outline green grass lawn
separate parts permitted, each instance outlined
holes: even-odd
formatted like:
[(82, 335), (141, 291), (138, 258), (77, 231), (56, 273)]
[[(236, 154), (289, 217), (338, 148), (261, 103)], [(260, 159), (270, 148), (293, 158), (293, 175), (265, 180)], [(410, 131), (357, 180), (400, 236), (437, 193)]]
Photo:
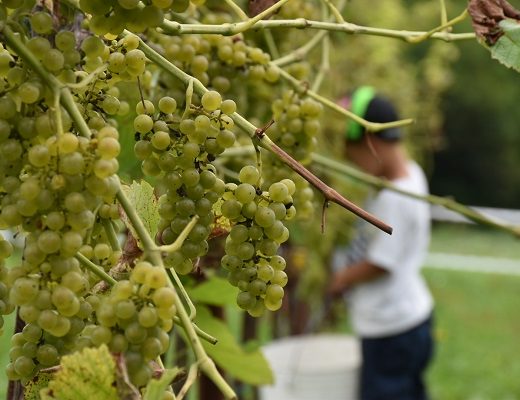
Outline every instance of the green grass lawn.
[(429, 371), (428, 380), (433, 400), (457, 399), (464, 400), (505, 400), (520, 399), (520, 347), (519, 343), (520, 321), (520, 277), (512, 276), (425, 269), (425, 274), (436, 301), (436, 318), (435, 335), (437, 339), (436, 357)]
[[(428, 374), (429, 385), (433, 400), (507, 400), (520, 399), (520, 276), (463, 272), (425, 268), (424, 273), (436, 300), (436, 320), (435, 333), (437, 340), (436, 355)], [(520, 241), (506, 234), (487, 229), (464, 225), (443, 225), (434, 226), (431, 250), (437, 252), (480, 255), (494, 257), (516, 258), (520, 260)], [(7, 334), (0, 337), (0, 370), (4, 369), (8, 359), (9, 339)], [(0, 399), (5, 398), (6, 379), (4, 374), (0, 372)], [(12, 317), (6, 321), (5, 332), (12, 332)]]

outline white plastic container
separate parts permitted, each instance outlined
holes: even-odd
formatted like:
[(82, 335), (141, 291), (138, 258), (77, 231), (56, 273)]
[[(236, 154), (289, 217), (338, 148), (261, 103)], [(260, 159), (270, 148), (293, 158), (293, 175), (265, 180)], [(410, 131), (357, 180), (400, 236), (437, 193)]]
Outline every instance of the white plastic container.
[(271, 386), (264, 386), (260, 388), (260, 400), (357, 400), (358, 383), (361, 360), (359, 344), (356, 338), (347, 335), (327, 334), (298, 336), (280, 339), (263, 347), (264, 354), (271, 365), (275, 379), (275, 384)]

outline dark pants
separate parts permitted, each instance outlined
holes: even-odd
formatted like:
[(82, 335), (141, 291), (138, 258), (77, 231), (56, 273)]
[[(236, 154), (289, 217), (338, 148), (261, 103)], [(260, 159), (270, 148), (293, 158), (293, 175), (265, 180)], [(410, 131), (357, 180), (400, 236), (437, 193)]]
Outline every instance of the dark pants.
[(361, 400), (426, 400), (428, 396), (423, 381), (423, 374), (432, 356), (433, 351), (432, 328), (432, 318), (428, 318), (424, 323), (403, 333), (392, 336), (380, 338), (362, 338), (362, 345)]

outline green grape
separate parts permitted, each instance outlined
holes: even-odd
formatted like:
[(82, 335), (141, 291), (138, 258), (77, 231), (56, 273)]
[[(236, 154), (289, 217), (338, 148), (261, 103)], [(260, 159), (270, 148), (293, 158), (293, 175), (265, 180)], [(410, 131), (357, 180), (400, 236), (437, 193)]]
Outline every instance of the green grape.
[(115, 314), (117, 318), (124, 319), (129, 319), (133, 317), (136, 313), (136, 307), (133, 301), (128, 299), (120, 301), (115, 305)]
[(134, 146), (134, 153), (139, 160), (144, 160), (151, 156), (153, 151), (153, 149), (152, 145), (149, 141), (143, 140), (139, 140)]
[(151, 288), (153, 289), (157, 289), (163, 287), (167, 285), (168, 279), (164, 269), (158, 268), (152, 268), (147, 274), (145, 280), (145, 284)]
[(34, 146), (29, 149), (27, 156), (31, 164), (39, 168), (44, 167), (49, 163), (51, 159), (51, 154), (50, 156), (49, 149), (44, 145), (40, 144)]
[(242, 168), (239, 173), (239, 178), (240, 182), (255, 185), (257, 184), (260, 178), (260, 174), (256, 167), (248, 165)]
[[(159, 150), (166, 150), (170, 144), (170, 137), (168, 132), (162, 131), (158, 131), (153, 134), (151, 138), (151, 142), (153, 146), (154, 147)], [(144, 116), (146, 115), (142, 115), (140, 116)]]
[(254, 245), (248, 242), (243, 242), (238, 245), (237, 252), (237, 256), (243, 260), (247, 260), (252, 258), (255, 253), (255, 250)]
[(22, 356), (17, 358), (14, 362), (14, 369), (18, 375), (28, 378), (32, 376), (33, 373), (36, 366), (32, 359), (28, 357), (24, 356)]
[(155, 107), (153, 103), (151, 101), (147, 100), (143, 100), (143, 101), (138, 102), (135, 109), (137, 114), (153, 114), (155, 111)]
[(222, 215), (230, 219), (234, 219), (238, 217), (241, 213), (241, 211), (242, 207), (240, 202), (236, 200), (232, 199), (228, 200), (227, 200), (222, 204), (221, 209)]
[(239, 269), (243, 264), (243, 262), (240, 258), (226, 254), (221, 260), (221, 265), (225, 268), (230, 271), (234, 271)]
[(34, 84), (30, 82), (25, 82), (20, 85), (17, 92), (22, 102), (28, 104), (32, 104), (36, 102), (40, 97), (40, 90), (39, 86)]
[(165, 114), (172, 114), (176, 111), (177, 107), (177, 103), (175, 99), (171, 97), (162, 97), (159, 101), (158, 106), (160, 111)]
[(248, 284), (248, 290), (251, 294), (255, 296), (259, 296), (265, 293), (267, 287), (266, 282), (260, 279), (256, 279), (254, 280)]
[(171, 288), (167, 287), (162, 287), (155, 290), (152, 296), (152, 299), (155, 305), (159, 308), (170, 308), (174, 304), (175, 300), (175, 293)]
[(128, 347), (128, 342), (125, 336), (121, 334), (117, 333), (112, 335), (112, 338), (109, 344), (109, 346), (110, 350), (114, 353), (122, 353), (127, 351)]
[(210, 111), (214, 111), (221, 107), (222, 102), (222, 98), (220, 94), (216, 91), (209, 91), (205, 93), (204, 94), (201, 99), (202, 106), (203, 106), (205, 110)]
[(59, 71), (63, 68), (65, 61), (64, 57), (62, 52), (56, 49), (51, 49), (43, 56), (42, 61), (43, 66), (48, 70), (55, 73)]
[(230, 232), (229, 235), (234, 242), (238, 243), (245, 242), (249, 237), (249, 233), (248, 228), (244, 225), (239, 225), (241, 224), (233, 226), (233, 227)]
[(116, 52), (117, 53), (111, 53), (108, 59), (108, 69), (112, 72), (117, 73), (121, 73), (125, 71), (126, 69), (126, 58), (124, 54)]
[(132, 322), (125, 328), (124, 333), (125, 337), (130, 344), (139, 344), (143, 342), (147, 337), (147, 330), (137, 322)]
[(254, 219), (257, 224), (262, 227), (265, 228), (269, 227), (273, 225), (276, 219), (275, 216), (274, 211), (267, 207), (258, 207), (258, 208), (255, 214), (255, 218)]
[(63, 31), (58, 32), (55, 37), (55, 44), (58, 49), (64, 52), (69, 51), (74, 49), (76, 45), (76, 42), (75, 37), (73, 32), (69, 31), (61, 30)]
[(296, 188), (295, 184), (292, 180), (288, 179), (284, 179), (280, 181), (280, 182), (287, 186), (288, 192), (288, 194), (291, 196), (295, 194)]
[(227, 99), (223, 101), (220, 107), (222, 112), (227, 115), (230, 115), (236, 112), (236, 104), (233, 100), (229, 99)]
[(95, 346), (99, 346), (103, 344), (109, 344), (112, 339), (112, 333), (110, 329), (106, 327), (101, 326), (97, 326), (92, 332), (90, 336), (90, 338), (92, 342)]
[(264, 280), (262, 281), (267, 282), (271, 281), (274, 276), (274, 268), (269, 265), (263, 265), (258, 267), (257, 275), (259, 279)]
[(115, 158), (119, 155), (121, 147), (118, 140), (114, 138), (110, 137), (106, 137), (101, 139), (98, 143), (97, 152), (103, 159), (111, 159)]
[(38, 318), (37, 324), (43, 329), (48, 332), (54, 328), (57, 324), (58, 320), (58, 315), (53, 311), (49, 309), (44, 309), (46, 310), (42, 310)]
[(13, 118), (16, 114), (17, 113), (16, 109), (16, 105), (12, 99), (9, 95), (5, 95), (1, 97), (0, 98), (0, 119), (4, 119), (5, 120)]
[(149, 116), (145, 114), (139, 114), (134, 120), (134, 129), (138, 132), (142, 134), (149, 132), (153, 127), (153, 119)]
[(51, 32), (53, 28), (52, 16), (46, 12), (40, 11), (31, 15), (31, 24), (32, 28), (36, 33), (41, 34), (47, 34)]
[(274, 300), (268, 297), (267, 296), (264, 300), (264, 302), (265, 308), (271, 311), (275, 311), (279, 310), (282, 306), (282, 301), (281, 299), (277, 300)]
[(277, 182), (272, 184), (269, 188), (269, 193), (270, 199), (276, 202), (283, 202), (289, 194), (289, 190), (288, 188), (284, 183), (280, 182)]
[(44, 367), (53, 366), (57, 364), (59, 355), (58, 350), (53, 345), (49, 344), (43, 344), (38, 347), (36, 354), (36, 358), (39, 363)]
[(229, 130), (225, 129), (220, 131), (219, 132), (216, 138), (217, 144), (223, 148), (228, 148), (233, 146), (235, 142), (236, 138), (234, 133)]
[(254, 295), (253, 295), (249, 292), (241, 291), (237, 296), (237, 305), (241, 308), (246, 310), (250, 309), (254, 307), (256, 303), (256, 299)]
[(148, 328), (152, 327), (156, 325), (158, 321), (158, 316), (156, 311), (154, 308), (145, 306), (139, 311), (138, 316), (138, 320), (139, 324), (143, 327)]
[(256, 191), (255, 187), (250, 184), (246, 183), (241, 183), (243, 184), (238, 185), (234, 192), (236, 199), (243, 204), (249, 203), (253, 201), (255, 199), (256, 195)]
[(288, 280), (287, 275), (284, 271), (280, 270), (275, 270), (275, 273), (271, 283), (279, 285), (282, 287), (283, 287), (287, 284)]
[(116, 97), (107, 95), (105, 98), (101, 103), (101, 108), (109, 115), (115, 115), (119, 112), (120, 103), (118, 99)]
[(153, 360), (157, 358), (162, 352), (162, 347), (161, 343), (158, 338), (152, 337), (148, 337), (141, 346), (140, 350), (145, 360)]

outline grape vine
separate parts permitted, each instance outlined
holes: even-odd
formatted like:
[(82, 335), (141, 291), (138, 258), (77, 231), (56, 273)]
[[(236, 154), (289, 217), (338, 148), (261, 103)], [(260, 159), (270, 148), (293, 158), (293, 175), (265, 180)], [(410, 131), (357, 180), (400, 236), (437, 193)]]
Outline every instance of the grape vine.
[[(227, 234), (219, 262), (230, 284), (238, 288), (236, 304), (255, 318), (281, 308), (288, 279), (280, 246), (289, 240), (288, 220), (311, 218), (320, 195), (324, 203), (335, 202), (389, 233), (392, 229), (349, 201), (306, 169), (319, 140), (324, 106), (356, 120), (371, 131), (409, 124), (410, 119), (384, 124), (368, 123), (317, 93), (325, 74), (321, 72), (311, 90), (305, 82), (313, 66), (294, 56), (278, 57), (281, 44), (269, 29), (299, 27), (325, 31), (298, 50), (302, 55), (325, 39), (329, 30), (407, 38), (416, 41), (431, 37), (454, 41), (463, 37), (441, 31), (459, 20), (447, 21), (437, 31), (409, 33), (365, 28), (345, 22), (340, 13), (343, 1), (337, 7), (327, 0), (320, 10), (318, 2), (279, 1), (250, 18), (232, 1), (221, 2), (198, 0), (5, 0), (0, 2), (0, 227), (23, 238), (21, 254), (8, 269), (4, 264), (14, 251), (9, 241), (0, 240), (0, 330), (5, 316), (16, 311), (19, 329), (12, 335), (6, 374), (10, 381), (27, 386), (39, 375), (59, 366), (61, 359), (93, 347), (106, 348), (120, 360), (118, 373), (129, 379), (116, 385), (120, 397), (129, 387), (140, 396), (152, 392), (157, 376), (172, 374), (160, 357), (169, 351), (172, 331), (182, 330), (197, 361), (192, 366), (208, 376), (228, 400), (237, 397), (200, 342), (217, 340), (194, 324), (196, 310), (185, 290), (183, 276), (206, 271), (203, 261), (218, 234)], [(139, 163), (143, 178), (155, 184), (155, 195), (148, 200), (157, 207), (147, 216), (140, 214), (127, 194), (119, 163), (128, 133), (134, 138), (132, 163)], [(255, 150), (231, 159), (229, 153), (251, 145)], [(168, 384), (157, 398), (177, 398)], [(121, 242), (124, 236), (139, 249), (131, 254)], [(324, 14), (324, 21), (309, 20), (319, 10)], [(188, 390), (194, 376), (191, 372), (181, 392)], [(157, 213), (156, 230), (147, 222)], [(230, 9), (243, 21), (234, 23)], [(254, 28), (264, 30), (263, 37), (253, 32)], [(50, 389), (45, 398), (54, 398)]]

